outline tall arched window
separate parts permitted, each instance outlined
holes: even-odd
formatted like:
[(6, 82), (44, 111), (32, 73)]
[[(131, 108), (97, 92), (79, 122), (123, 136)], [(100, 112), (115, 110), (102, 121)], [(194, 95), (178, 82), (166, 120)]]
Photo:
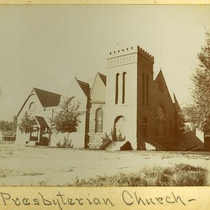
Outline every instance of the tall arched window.
[(118, 102), (118, 98), (119, 86), (119, 73), (117, 73), (116, 76), (116, 82), (115, 86), (116, 84), (115, 91), (115, 104), (119, 103)]
[(96, 110), (95, 123), (95, 132), (98, 133), (102, 133), (103, 131), (103, 112), (102, 108), (100, 108)]
[(160, 137), (165, 137), (165, 112), (163, 107), (159, 105), (157, 109), (157, 135)]
[(145, 103), (145, 75), (143, 72), (142, 77), (142, 102), (144, 106)]
[(148, 91), (149, 87), (149, 83), (148, 74), (146, 77), (146, 103), (147, 107), (149, 103), (148, 101), (148, 99), (149, 89)]
[(123, 76), (122, 85), (122, 103), (125, 103), (125, 87), (126, 83), (125, 85), (126, 81), (126, 72), (123, 72)]

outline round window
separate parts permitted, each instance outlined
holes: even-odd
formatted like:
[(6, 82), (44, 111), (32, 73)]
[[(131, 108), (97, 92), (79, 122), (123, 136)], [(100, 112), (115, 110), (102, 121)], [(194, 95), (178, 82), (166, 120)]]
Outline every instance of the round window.
[(36, 107), (36, 105), (33, 101), (31, 104), (30, 102), (29, 109), (32, 113), (35, 109)]

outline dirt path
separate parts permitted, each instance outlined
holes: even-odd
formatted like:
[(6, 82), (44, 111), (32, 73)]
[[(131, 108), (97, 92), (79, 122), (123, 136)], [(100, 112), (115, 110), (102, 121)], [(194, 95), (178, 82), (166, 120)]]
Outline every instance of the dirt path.
[(210, 171), (210, 153), (202, 154), (191, 154), (183, 155), (179, 153), (160, 152), (152, 151), (117, 151), (113, 152), (109, 151), (98, 151), (79, 149), (69, 149), (34, 147), (29, 147), (19, 146), (13, 143), (0, 142), (0, 185), (25, 186), (44, 186), (42, 185), (53, 186), (64, 185), (73, 182), (77, 177), (80, 179), (94, 177), (98, 175), (112, 175), (121, 172), (125, 173), (129, 172), (133, 172), (143, 167), (152, 167), (153, 165), (166, 166), (172, 164), (185, 163), (206, 168)]

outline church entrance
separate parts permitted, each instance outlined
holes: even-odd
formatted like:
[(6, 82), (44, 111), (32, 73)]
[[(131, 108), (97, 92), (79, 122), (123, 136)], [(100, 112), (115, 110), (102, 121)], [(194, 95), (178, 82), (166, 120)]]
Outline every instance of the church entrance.
[(124, 117), (123, 116), (119, 116), (115, 119), (114, 126), (115, 140), (120, 141), (122, 141), (126, 139), (126, 121)]
[(146, 117), (145, 116), (142, 120), (141, 124), (139, 124), (138, 134), (137, 147), (138, 150), (146, 150), (146, 146), (145, 142), (148, 142), (148, 131), (147, 133), (148, 127), (148, 121)]
[(39, 131), (38, 142), (35, 143), (35, 145), (44, 146), (48, 146), (50, 137), (50, 132), (51, 132), (49, 127), (44, 118), (39, 116), (35, 116), (37, 123), (38, 121), (39, 127)]

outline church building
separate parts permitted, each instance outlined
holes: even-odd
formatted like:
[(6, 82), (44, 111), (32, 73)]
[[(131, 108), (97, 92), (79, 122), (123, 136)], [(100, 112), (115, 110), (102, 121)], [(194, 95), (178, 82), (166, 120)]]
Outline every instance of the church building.
[(182, 140), (181, 129), (181, 119), (179, 114), (178, 103), (175, 97), (173, 102), (169, 93), (162, 71), (160, 71), (156, 78), (153, 78), (153, 73), (154, 57), (138, 46), (136, 46), (110, 52), (107, 59), (107, 72), (106, 76), (97, 73), (94, 84), (90, 89), (90, 97), (89, 134), (89, 146), (91, 147), (99, 143), (104, 132), (108, 133), (113, 132), (116, 139), (120, 136), (127, 141), (129, 141), (134, 149), (145, 149), (145, 142), (150, 143), (159, 149), (166, 149), (166, 147), (179, 148)]
[[(184, 121), (180, 115), (181, 109), (175, 96), (172, 98), (168, 90), (163, 74), (161, 69), (155, 79), (153, 69), (154, 61), (154, 57), (137, 45), (127, 48), (119, 49), (109, 53), (107, 57), (107, 65), (106, 76), (100, 73), (96, 73), (95, 77), (86, 82), (75, 79), (64, 97), (72, 98), (72, 103), (80, 102), (80, 111), (85, 111), (85, 114), (81, 116), (81, 122), (78, 127), (78, 132), (70, 134), (74, 147), (82, 148), (99, 149), (102, 144), (104, 135), (107, 134), (114, 140), (122, 140), (129, 141), (133, 149), (146, 150), (145, 143), (149, 143), (158, 150), (176, 150), (189, 148), (185, 143), (185, 136), (182, 129)], [(43, 106), (37, 113), (31, 111), (36, 118), (37, 122), (40, 128), (40, 117), (46, 122), (45, 126), (49, 131), (49, 145), (53, 147), (62, 136), (51, 134), (49, 121), (46, 115), (46, 110), (50, 110), (48, 116), (52, 117), (55, 110), (59, 107), (60, 95), (51, 95), (57, 103), (47, 108)], [(26, 100), (18, 115), (23, 115), (24, 107), (30, 107), (31, 101), (28, 105)], [(199, 145), (200, 149), (203, 143), (197, 138), (192, 146)], [(21, 133), (17, 131), (17, 142), (21, 139)], [(37, 102), (41, 104), (38, 96), (36, 96)], [(36, 138), (37, 144), (40, 142), (40, 138)], [(51, 93), (45, 91), (45, 94), (50, 95)], [(35, 88), (33, 92), (38, 93)], [(28, 144), (31, 141), (27, 140)]]

